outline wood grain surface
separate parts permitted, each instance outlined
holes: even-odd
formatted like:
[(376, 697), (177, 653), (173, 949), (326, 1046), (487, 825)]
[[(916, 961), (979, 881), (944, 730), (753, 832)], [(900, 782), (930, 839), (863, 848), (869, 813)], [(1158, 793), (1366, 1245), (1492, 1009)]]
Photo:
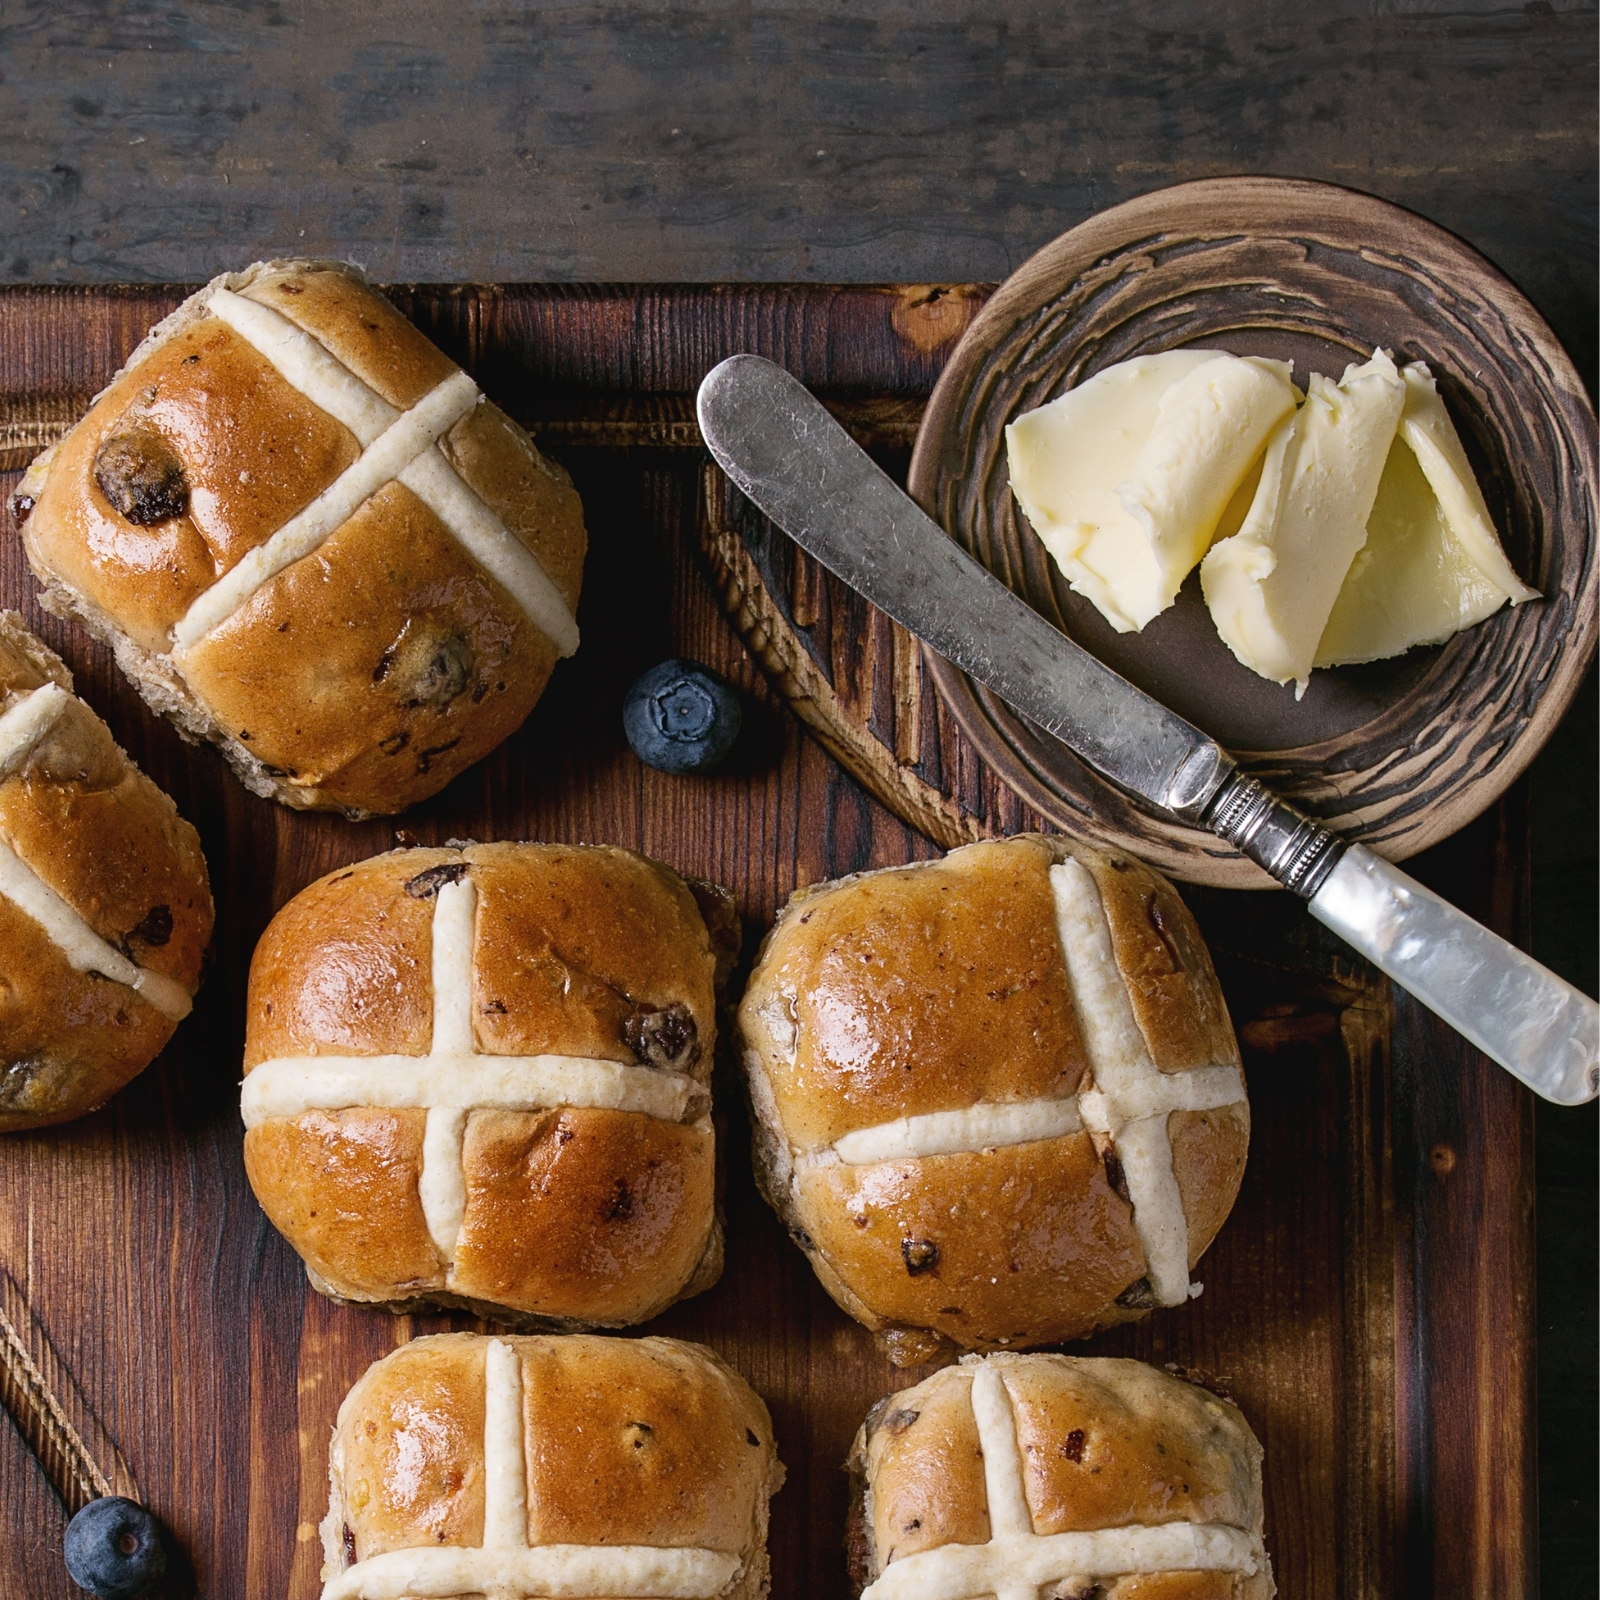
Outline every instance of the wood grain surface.
[[(1600, 499), (1594, 412), (1573, 363), (1520, 291), (1466, 245), (1423, 219), (1347, 188), (1236, 177), (1161, 189), (1101, 213), (1042, 249), (996, 290), (956, 348), (930, 402), (909, 470), (911, 493), (971, 554), (1093, 654), (1221, 741), (1248, 772), (1329, 827), (1393, 860), (1404, 860), (1474, 818), (1526, 768), (1570, 704), (1595, 650)], [(1192, 571), (1173, 606), (1138, 633), (1119, 633), (1068, 583), (1013, 500), (1004, 427), (1117, 362), (1187, 345), (1292, 361), (1300, 385), (1313, 371), (1336, 377), (1381, 345), (1402, 361), (1426, 361), (1447, 401), (1509, 559), (1542, 598), (1509, 608), (1446, 641), (1382, 661), (1315, 671), (1302, 697), (1247, 670), (1221, 640)], [(1268, 875), (1213, 834), (1142, 807), (946, 661), (928, 662), (941, 695), (989, 764), (1060, 829), (1115, 843), (1184, 878), (1231, 887), (1268, 887)]]
[(1596, 27), (1592, 0), (1243, 0), (1076, 0), (1072, 5), (956, 0), (392, 0), (377, 13), (346, 0), (194, 0), (156, 6), (125, 0), (19, 0), (0, 13), (0, 194), (6, 226), (0, 273), (6, 281), (191, 281), (286, 248), (354, 257), (385, 280), (1000, 280), (1049, 240), (1096, 211), (1165, 183), (1258, 171), (1351, 184), (1412, 208), (1469, 238), (1523, 287), (1593, 376)]
[[(243, 793), (212, 752), (186, 747), (147, 711), (82, 633), (39, 614), (16, 538), (0, 543), (0, 600), (18, 606), (73, 666), (81, 692), (202, 833), (219, 904), (217, 949), (196, 1009), (161, 1060), (95, 1117), (0, 1143), (0, 1255), (42, 1337), (73, 1377), (77, 1434), (109, 1440), (182, 1544), (187, 1569), (174, 1591), (266, 1600), (315, 1596), (328, 1429), (342, 1393), (368, 1362), (407, 1336), (469, 1321), (342, 1309), (308, 1291), (298, 1262), (256, 1207), (243, 1177), (237, 1103), (245, 976), (252, 945), (274, 910), (316, 875), (395, 843), (462, 837), (614, 840), (730, 885), (752, 944), (793, 887), (847, 871), (927, 857), (934, 847), (876, 801), (801, 729), (725, 619), (700, 557), (705, 464), (671, 428), (701, 371), (737, 348), (771, 355), (842, 404), (879, 446), (903, 449), (908, 408), (928, 393), (950, 341), (937, 307), (978, 293), (812, 288), (406, 290), (399, 300), (513, 412), (540, 426), (583, 493), (593, 544), (581, 617), (586, 640), (520, 734), (424, 807), (396, 821), (360, 823), (288, 812)], [(1268, 1538), (1283, 1594), (1310, 1597), (1533, 1594), (1529, 1132), (1524, 1092), (1341, 951), (1287, 897), (1187, 891), (1213, 946), (1245, 1052), (1256, 1128), (1250, 1165), (1235, 1214), (1199, 1268), (1202, 1299), (1088, 1346), (1206, 1371), (1233, 1391), (1267, 1446)], [(829, 1600), (843, 1594), (844, 1449), (869, 1402), (916, 1373), (896, 1375), (825, 1295), (752, 1189), (739, 1096), (724, 1066), (720, 1082), (730, 1254), (722, 1283), (651, 1326), (717, 1346), (769, 1401), (790, 1476), (773, 1509), (775, 1595)], [(177, 292), (16, 291), (0, 297), (0, 390), (20, 408), (95, 389)], [(725, 774), (675, 780), (640, 767), (620, 736), (620, 698), (638, 671), (678, 652), (727, 672), (746, 695), (747, 731)], [(67, 1600), (57, 1552), (65, 1511), (18, 1433), (0, 1426), (0, 1593)], [(1519, 788), (1420, 867), (1431, 883), (1514, 934), (1521, 914), (1526, 828)], [(993, 782), (957, 733), (940, 730), (940, 761), (969, 776), (958, 805)]]

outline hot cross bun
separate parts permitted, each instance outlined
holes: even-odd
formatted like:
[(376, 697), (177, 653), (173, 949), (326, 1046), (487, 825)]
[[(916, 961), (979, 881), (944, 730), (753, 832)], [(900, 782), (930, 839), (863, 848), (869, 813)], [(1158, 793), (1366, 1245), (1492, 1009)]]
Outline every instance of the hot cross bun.
[(739, 1011), (761, 1186), (838, 1304), (880, 1335), (898, 1363), (930, 1359), (945, 1342), (972, 1349), (1018, 1349), (1077, 1337), (1197, 1294), (1188, 1275), (1232, 1208), (1245, 1162), (1250, 1120), (1236, 1043), (1210, 959), (1193, 919), (1169, 883), (1138, 863), (1057, 839), (1027, 836), (961, 847), (942, 860), (864, 874), (797, 893), (767, 938)]
[(107, 644), (147, 701), (192, 736), (216, 742), (252, 791), (296, 807), (390, 814), (433, 793), (513, 732), (537, 701), (558, 658), (572, 653), (585, 538), (581, 507), (569, 479), (354, 267), (332, 261), (272, 261), (217, 278), (154, 329), (72, 433), (31, 465), (11, 503), (47, 608), (77, 618)]
[(1276, 1591), (1263, 1541), (1262, 1449), (1237, 1406), (1212, 1391), (1133, 1360), (999, 1354), (964, 1361), (878, 1403), (859, 1431), (849, 1461), (854, 1491), (847, 1543), (855, 1589), (869, 1600), (1236, 1600), (1270, 1600)]
[(414, 1340), (372, 1366), (343, 1402), (330, 1451), (330, 1509), (323, 1525), (325, 1600), (385, 1600), (398, 1596), (592, 1597), (657, 1596), (686, 1600), (759, 1600), (768, 1593), (767, 1504), (784, 1479), (766, 1406), (744, 1381), (704, 1346), (659, 1337), (630, 1340), (589, 1336), (492, 1338), (458, 1333)]
[(98, 1106), (151, 1062), (189, 1011), (212, 930), (213, 906), (198, 836), (163, 792), (131, 763), (93, 710), (73, 695), (71, 674), (58, 657), (26, 629), (17, 613), (0, 611), (0, 1132), (64, 1121)]
[(421, 1304), (456, 1305), (534, 1327), (620, 1326), (640, 1322), (716, 1281), (722, 1260), (710, 1099), (719, 953), (697, 892), (722, 943), (738, 948), (737, 920), (721, 890), (687, 884), (669, 868), (621, 848), (509, 843), (393, 852), (338, 871), (311, 885), (278, 913), (258, 944), (250, 972), (243, 1103), (246, 1171), (266, 1212), (304, 1258), (314, 1285), (340, 1298), (412, 1309)]

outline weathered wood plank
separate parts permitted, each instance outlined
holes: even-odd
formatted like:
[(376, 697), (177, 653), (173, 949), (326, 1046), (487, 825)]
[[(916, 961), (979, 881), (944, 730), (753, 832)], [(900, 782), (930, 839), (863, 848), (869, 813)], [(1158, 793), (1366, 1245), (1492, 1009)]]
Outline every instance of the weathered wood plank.
[[(1530, 1430), (1507, 1428), (1508, 1416), (1533, 1410), (1535, 1381), (1533, 1097), (1418, 1004), (1401, 995), (1392, 1043), (1398, 1073), (1394, 1159), (1397, 1239), (1397, 1373), (1403, 1431), (1398, 1447), (1402, 1583), (1410, 1592), (1533, 1597), (1540, 1593), (1538, 1543), (1503, 1536), (1503, 1529), (1533, 1525), (1537, 1494), (1537, 1458)], [(1416, 859), (1417, 875), (1508, 938), (1526, 945), (1529, 925), (1527, 785), (1519, 784), (1476, 825)], [(1454, 1258), (1472, 1261), (1472, 1271), (1457, 1275), (1439, 1264)]]
[(1100, 208), (1176, 180), (1253, 171), (1325, 179), (1368, 189), (1464, 234), (1523, 286), (1592, 375), (1596, 36), (1592, 4), (1576, 0), (1511, 7), (1494, 0), (1408, 3), (1171, 0), (1137, 8), (1103, 0), (1063, 7), (937, 0), (918, 6), (807, 0), (708, 5), (409, 0), (372, 13), (346, 4), (133, 6), (108, 0), (12, 8), (0, 28), (0, 192), (6, 204), (0, 279), (186, 281), (288, 249), (354, 257), (388, 280), (997, 280), (1049, 239)]

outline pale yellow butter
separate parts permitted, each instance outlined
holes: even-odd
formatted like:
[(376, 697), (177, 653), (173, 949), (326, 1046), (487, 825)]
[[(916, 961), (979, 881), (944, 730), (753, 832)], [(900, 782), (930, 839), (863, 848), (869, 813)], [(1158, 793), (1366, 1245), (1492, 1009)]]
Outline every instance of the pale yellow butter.
[(1280, 425), (1269, 443), (1256, 495), (1239, 533), (1214, 545), (1200, 566), (1204, 593), (1220, 635), (1244, 666), (1278, 683), (1295, 682), (1298, 695), (1304, 693), (1324, 629), (1355, 557), (1366, 541), (1366, 528), (1405, 402), (1406, 385), (1389, 356), (1378, 350), (1366, 364), (1348, 367), (1339, 385), (1313, 374), (1304, 405)]
[(1143, 529), (1116, 492), (1132, 476), (1157, 423), (1162, 396), (1178, 381), (1215, 358), (1215, 351), (1182, 350), (1131, 359), (1107, 369), (1055, 400), (1024, 415), (1005, 429), (1011, 488), (1028, 519), (1074, 590), (1087, 597), (1119, 632), (1136, 631), (1159, 609), (1160, 570)]
[(1367, 542), (1352, 565), (1321, 638), (1315, 662), (1318, 667), (1386, 659), (1421, 644), (1438, 643), (1490, 616), (1509, 600), (1514, 605), (1537, 597), (1537, 592), (1521, 583), (1505, 557), (1475, 478), (1426, 364), (1418, 363), (1403, 368), (1406, 396), (1397, 436), (1390, 449), (1367, 530)]
[(1189, 572), (1205, 554), (1234, 493), (1250, 471), (1275, 427), (1295, 411), (1300, 396), (1290, 380), (1291, 363), (1220, 355), (1189, 372), (1162, 395), (1156, 424), (1140, 455), (1131, 479), (1118, 488), (1118, 497), (1144, 531), (1159, 574), (1156, 611), (1170, 607)]
[(1054, 402), (1027, 414), (1006, 430), (1012, 489), (1034, 528), (1075, 590), (1087, 596), (1118, 631), (1136, 631), (1172, 604), (1185, 577), (1204, 552), (1232, 495), (1249, 473), (1275, 423), (1293, 411), (1297, 399), (1288, 364), (1215, 352), (1184, 350), (1130, 360), (1109, 368)]

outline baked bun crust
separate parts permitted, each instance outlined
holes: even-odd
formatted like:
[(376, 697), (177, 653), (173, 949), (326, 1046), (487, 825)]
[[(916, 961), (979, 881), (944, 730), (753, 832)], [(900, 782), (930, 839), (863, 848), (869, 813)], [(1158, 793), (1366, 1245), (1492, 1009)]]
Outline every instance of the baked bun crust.
[(27, 630), (17, 612), (0, 611), (0, 1132), (65, 1121), (96, 1108), (148, 1065), (169, 1039), (198, 986), (214, 920), (208, 877), (197, 834), (163, 792), (131, 763), (93, 710), (72, 694), (72, 676), (60, 659)]
[(500, 1579), (495, 1595), (578, 1594), (643, 1593), (706, 1600), (758, 1600), (768, 1592), (767, 1505), (784, 1478), (767, 1409), (750, 1387), (709, 1349), (663, 1338), (544, 1337), (453, 1334), (416, 1339), (371, 1366), (342, 1403), (330, 1450), (330, 1508), (323, 1527), (325, 1600), (350, 1600), (366, 1594), (476, 1595)]
[(1043, 1593), (1100, 1600), (1271, 1600), (1275, 1590), (1264, 1546), (1260, 1446), (1237, 1406), (1205, 1389), (1133, 1360), (998, 1354), (964, 1361), (878, 1403), (859, 1431), (848, 1463), (854, 1486), (849, 1543), (854, 1587), (878, 1600), (958, 1592), (940, 1577), (958, 1569), (972, 1584), (959, 1593), (995, 1592), (1005, 1578), (1031, 1582)]
[[(245, 1167), (264, 1210), (304, 1258), (314, 1285), (337, 1298), (409, 1309), (428, 1304), (458, 1306), (536, 1327), (622, 1326), (642, 1321), (715, 1281), (722, 1267), (709, 1087), (716, 1036), (716, 948), (692, 888), (667, 867), (619, 847), (511, 844), (392, 851), (316, 881), (278, 912), (257, 946), (250, 973), (245, 1064)], [(719, 890), (697, 888), (737, 944), (737, 925)]]
[(74, 430), (30, 467), (12, 503), (48, 609), (75, 617), (107, 644), (147, 701), (191, 736), (217, 743), (251, 791), (299, 807), (388, 814), (430, 795), (505, 739), (533, 709), (559, 656), (577, 647), (574, 622), (587, 535), (570, 478), (349, 264), (319, 261), (271, 261), (216, 279), (156, 327)]
[(962, 847), (939, 861), (859, 875), (797, 893), (767, 938), (738, 1014), (753, 1107), (757, 1180), (839, 1305), (881, 1335), (893, 1360), (930, 1360), (944, 1341), (974, 1349), (1021, 1348), (1073, 1338), (1189, 1296), (1188, 1273), (1222, 1225), (1241, 1182), (1250, 1125), (1236, 1042), (1208, 954), (1189, 912), (1169, 883), (1139, 863), (1053, 838), (1026, 836)]

